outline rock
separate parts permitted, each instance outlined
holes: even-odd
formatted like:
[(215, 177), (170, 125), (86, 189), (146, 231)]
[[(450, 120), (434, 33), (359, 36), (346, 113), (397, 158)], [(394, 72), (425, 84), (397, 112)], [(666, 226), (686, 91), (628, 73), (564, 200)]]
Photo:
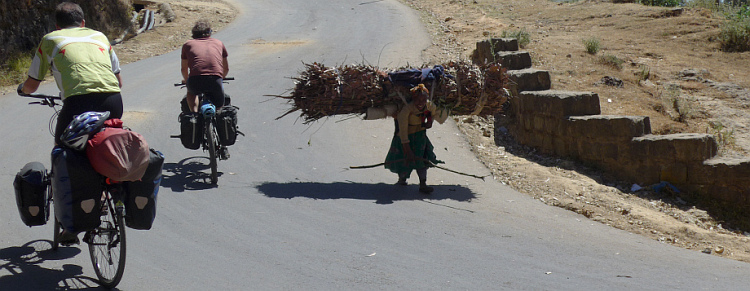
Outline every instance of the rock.
[(614, 77), (609, 76), (605, 76), (598, 82), (594, 84), (597, 85), (602, 84), (615, 87), (621, 87), (623, 86), (623, 82), (621, 79)]

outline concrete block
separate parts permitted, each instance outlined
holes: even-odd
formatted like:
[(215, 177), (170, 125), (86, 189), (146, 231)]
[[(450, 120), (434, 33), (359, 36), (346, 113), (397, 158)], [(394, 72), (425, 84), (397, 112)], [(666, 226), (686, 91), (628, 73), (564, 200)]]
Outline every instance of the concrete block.
[(633, 141), (636, 147), (644, 150), (643, 155), (644, 159), (651, 161), (663, 163), (668, 163), (676, 161), (676, 153), (674, 144), (672, 140), (664, 135), (656, 135), (650, 134), (634, 138)]
[(481, 41), (476, 43), (476, 47), (471, 56), (472, 61), (477, 64), (490, 62), (493, 61), (493, 56), (496, 52), (507, 51), (518, 51), (519, 47), (517, 39), (513, 38), (495, 38), (487, 40)]
[(540, 91), (522, 91), (518, 96), (519, 99), (523, 99), (524, 109), (535, 114), (540, 114), (558, 118), (564, 118), (570, 116), (593, 115), (599, 115), (601, 112), (599, 104), (599, 99), (597, 93), (553, 90), (544, 90)]
[(526, 91), (532, 91), (549, 90), (551, 87), (550, 73), (547, 71), (530, 68), (529, 69), (517, 70), (510, 70), (507, 72), (510, 81), (509, 88), (513, 96), (517, 96), (519, 92)]
[(503, 67), (509, 70), (518, 70), (527, 69), (532, 67), (532, 60), (529, 53), (525, 51), (515, 51), (511, 52), (495, 52), (495, 60), (499, 62)]
[(629, 142), (632, 138), (642, 136), (646, 134), (650, 134), (650, 118), (643, 116), (626, 116), (604, 115), (590, 115), (586, 116), (572, 116), (567, 119), (578, 128), (585, 136), (596, 139), (609, 140), (614, 140), (622, 142)]
[(687, 181), (687, 168), (686, 164), (682, 163), (672, 163), (670, 164), (662, 164), (661, 168), (660, 179), (661, 181), (665, 181), (669, 182), (673, 184), (685, 184)]

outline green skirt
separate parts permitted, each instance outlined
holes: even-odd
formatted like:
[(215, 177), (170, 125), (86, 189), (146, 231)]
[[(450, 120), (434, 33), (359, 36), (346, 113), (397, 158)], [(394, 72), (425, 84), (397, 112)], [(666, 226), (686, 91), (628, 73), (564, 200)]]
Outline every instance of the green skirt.
[(425, 160), (432, 162), (434, 164), (444, 163), (443, 161), (437, 160), (433, 146), (426, 134), (426, 129), (409, 135), (408, 136), (410, 142), (409, 145), (417, 160), (408, 164), (404, 163), (406, 159), (404, 154), (400, 137), (398, 135), (394, 135), (389, 152), (386, 157), (385, 164), (385, 168), (406, 178), (408, 178), (413, 170), (429, 167), (429, 165)]

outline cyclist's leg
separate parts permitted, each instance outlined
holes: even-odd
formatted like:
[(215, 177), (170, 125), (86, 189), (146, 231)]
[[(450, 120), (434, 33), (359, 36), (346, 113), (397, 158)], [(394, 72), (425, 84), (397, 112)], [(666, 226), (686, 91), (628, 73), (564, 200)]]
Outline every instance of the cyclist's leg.
[(215, 105), (217, 109), (225, 105), (225, 96), (223, 88), (223, 79), (218, 76), (205, 76), (205, 85), (204, 89), (206, 94), (211, 98), (211, 102)]
[(199, 102), (198, 97), (200, 86), (199, 76), (190, 76), (186, 81), (186, 86), (187, 90), (186, 99), (188, 106), (192, 112), (198, 112), (198, 106)]
[(188, 107), (189, 108), (191, 112), (197, 112), (198, 110), (198, 102), (199, 104), (198, 96), (195, 94), (189, 91), (188, 92), (186, 95), (186, 99)]

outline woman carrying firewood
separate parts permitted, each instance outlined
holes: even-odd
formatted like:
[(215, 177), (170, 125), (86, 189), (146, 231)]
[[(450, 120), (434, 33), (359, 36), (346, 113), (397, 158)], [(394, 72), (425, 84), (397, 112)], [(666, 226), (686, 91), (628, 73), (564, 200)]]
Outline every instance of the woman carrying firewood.
[(432, 193), (434, 189), (426, 184), (427, 170), (429, 166), (444, 162), (437, 160), (433, 146), (426, 134), (426, 129), (430, 128), (434, 119), (441, 124), (448, 118), (448, 110), (439, 110), (429, 99), (429, 91), (422, 83), (410, 90), (411, 101), (403, 107), (395, 117), (396, 129), (385, 163), (385, 168), (399, 175), (397, 185), (407, 185), (406, 180), (410, 177), (412, 170), (416, 170), (420, 183), (419, 191), (426, 194)]

